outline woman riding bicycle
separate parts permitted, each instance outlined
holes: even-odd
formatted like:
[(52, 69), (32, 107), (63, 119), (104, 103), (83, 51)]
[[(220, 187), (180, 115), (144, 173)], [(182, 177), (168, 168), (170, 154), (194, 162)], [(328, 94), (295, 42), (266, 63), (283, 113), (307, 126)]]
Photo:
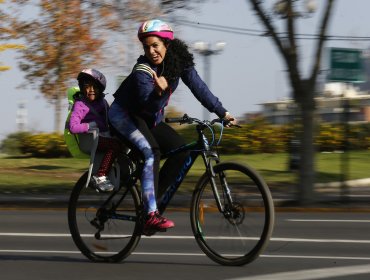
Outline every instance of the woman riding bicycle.
[(167, 105), (172, 94), (178, 86), (180, 77), (200, 103), (211, 112), (212, 112), (236, 125), (236, 120), (222, 105), (218, 98), (212, 94), (206, 84), (202, 81), (194, 67), (193, 56), (189, 51), (187, 45), (181, 40), (174, 38), (173, 30), (168, 24), (160, 20), (150, 20), (142, 23), (138, 31), (138, 37), (143, 46), (144, 55), (139, 57), (131, 73), (122, 83), (114, 95), (115, 99), (110, 108), (109, 117), (111, 123), (115, 130), (123, 136), (131, 145), (141, 152), (145, 161), (141, 181), (142, 192), (144, 207), (147, 214), (144, 223), (143, 233), (147, 234), (153, 231), (163, 231), (174, 226), (173, 222), (159, 215), (157, 210), (156, 195), (168, 186), (176, 177), (186, 158), (187, 154), (180, 154), (167, 160), (159, 172), (161, 154), (179, 147), (185, 143), (182, 137), (173, 129), (163, 121), (164, 109)]

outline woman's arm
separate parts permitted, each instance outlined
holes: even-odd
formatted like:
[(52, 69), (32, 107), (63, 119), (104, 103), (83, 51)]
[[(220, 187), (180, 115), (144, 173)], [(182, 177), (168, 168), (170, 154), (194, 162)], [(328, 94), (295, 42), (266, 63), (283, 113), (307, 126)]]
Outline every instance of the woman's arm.
[(211, 112), (216, 113), (217, 117), (224, 118), (227, 111), (223, 106), (219, 99), (211, 92), (206, 84), (200, 77), (194, 67), (189, 68), (184, 70), (181, 79), (190, 90), (200, 103)]

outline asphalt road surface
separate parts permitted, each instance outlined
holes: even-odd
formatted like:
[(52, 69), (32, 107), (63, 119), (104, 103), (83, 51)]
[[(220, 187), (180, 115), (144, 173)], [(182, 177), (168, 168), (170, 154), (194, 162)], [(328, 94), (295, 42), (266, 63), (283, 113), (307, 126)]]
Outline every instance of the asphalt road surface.
[(252, 280), (259, 279), (268, 280), (355, 279), (370, 279), (370, 213), (306, 212), (295, 213), (291, 212), (277, 213), (274, 233), (268, 248), (257, 260), (243, 267), (224, 267), (213, 262), (201, 252), (192, 236), (188, 214), (183, 212), (171, 212), (166, 215), (176, 222), (176, 227), (169, 232), (141, 239), (140, 243), (133, 254), (122, 263), (116, 264), (92, 263), (79, 253), (69, 234), (65, 210), (2, 210), (0, 212), (0, 276), (1, 280), (42, 280), (107, 279), (111, 280), (118, 279), (205, 279), (212, 280), (225, 279)]

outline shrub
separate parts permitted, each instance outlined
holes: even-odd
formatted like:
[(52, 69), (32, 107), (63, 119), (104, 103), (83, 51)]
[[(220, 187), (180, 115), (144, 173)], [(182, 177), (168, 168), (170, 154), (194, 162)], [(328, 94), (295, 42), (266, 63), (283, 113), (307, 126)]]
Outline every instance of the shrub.
[[(242, 124), (242, 128), (227, 128), (223, 129), (222, 139), (219, 149), (222, 153), (229, 154), (242, 154), (265, 153), (289, 152), (289, 145), (295, 138), (295, 134), (298, 130), (297, 127), (285, 125), (272, 125), (268, 123), (262, 118), (258, 118), (253, 121), (246, 124)], [(71, 157), (65, 144), (63, 135), (54, 133), (31, 134), (26, 132), (22, 132), (9, 135), (1, 144), (1, 152), (13, 155), (23, 154), (35, 157)], [(347, 138), (348, 148), (353, 150), (370, 149), (370, 123), (358, 124), (351, 124), (348, 128), (348, 132), (345, 140), (344, 133), (345, 130), (342, 124), (325, 124), (320, 124), (316, 132), (315, 143), (319, 151), (331, 151), (340, 150), (344, 148), (345, 141)], [(189, 126), (176, 126), (177, 131), (184, 137), (186, 143), (196, 140), (197, 135), (193, 125)], [(215, 141), (217, 142), (220, 136), (221, 128), (216, 129)], [(205, 134), (211, 139), (209, 130), (205, 130)]]
[(28, 132), (18, 132), (10, 134), (2, 141), (0, 148), (1, 152), (10, 155), (21, 155), (22, 153), (21, 149), (20, 148), (25, 138), (29, 137), (31, 134)]
[(61, 157), (70, 157), (66, 144), (65, 144), (63, 135), (55, 133), (44, 133), (40, 134), (36, 134), (25, 137), (20, 147), (21, 152), (26, 155), (34, 157), (50, 158)]
[[(289, 143), (296, 139), (296, 133), (300, 130), (296, 126), (290, 125), (272, 125), (268, 123), (262, 118), (258, 118), (246, 124), (242, 124), (242, 128), (236, 128), (224, 129), (221, 144), (219, 148), (222, 153), (231, 154), (241, 153), (243, 154), (289, 152)], [(351, 124), (348, 128), (348, 132), (345, 138), (345, 130), (343, 124), (332, 124), (324, 123), (319, 125), (316, 132), (315, 143), (319, 151), (329, 151), (342, 150), (347, 136), (348, 148), (352, 150), (370, 149), (370, 123), (360, 124)], [(196, 134), (193, 127), (188, 126), (178, 131), (187, 141), (195, 140)], [(216, 141), (220, 135), (216, 134)], [(217, 129), (217, 134), (220, 130), (221, 129)]]

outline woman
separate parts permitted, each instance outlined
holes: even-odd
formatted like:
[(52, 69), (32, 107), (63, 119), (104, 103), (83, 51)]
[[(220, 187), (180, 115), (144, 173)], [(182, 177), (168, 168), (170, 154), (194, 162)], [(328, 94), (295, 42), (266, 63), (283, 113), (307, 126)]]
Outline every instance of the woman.
[(114, 95), (115, 99), (110, 108), (109, 117), (112, 126), (121, 134), (136, 148), (141, 152), (145, 161), (141, 182), (144, 205), (147, 215), (143, 231), (144, 235), (154, 231), (163, 231), (174, 226), (173, 222), (159, 215), (156, 202), (155, 190), (164, 189), (175, 179), (186, 158), (186, 154), (179, 155), (175, 158), (167, 159), (159, 173), (160, 154), (185, 144), (183, 138), (168, 125), (162, 121), (164, 114), (164, 110), (168, 103), (171, 96), (177, 87), (181, 78), (201, 104), (211, 112), (216, 113), (218, 117), (224, 118), (233, 124), (237, 122), (232, 116), (222, 105), (218, 98), (214, 96), (199, 76), (194, 67), (193, 56), (184, 42), (178, 39), (174, 39), (173, 31), (168, 24), (160, 20), (150, 20), (143, 23), (138, 30), (138, 37), (143, 46), (145, 56), (140, 56), (132, 72), (122, 83)]

